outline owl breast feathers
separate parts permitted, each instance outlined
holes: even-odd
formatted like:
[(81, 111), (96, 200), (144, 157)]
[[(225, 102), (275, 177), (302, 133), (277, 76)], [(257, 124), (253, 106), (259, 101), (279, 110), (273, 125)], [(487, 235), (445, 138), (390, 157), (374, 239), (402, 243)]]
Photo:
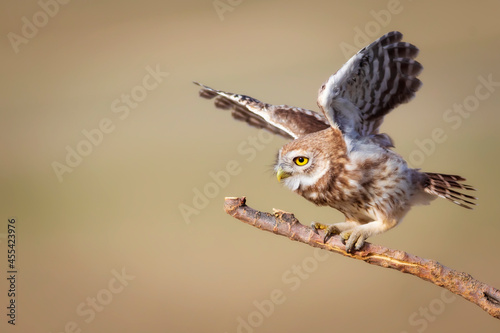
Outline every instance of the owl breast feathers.
[(346, 243), (346, 251), (360, 250), (367, 238), (392, 228), (400, 222), (413, 205), (426, 204), (437, 197), (442, 197), (462, 207), (470, 208), (476, 198), (457, 190), (475, 190), (471, 186), (461, 183), (466, 180), (460, 176), (421, 172), (408, 166), (404, 159), (392, 150), (393, 142), (387, 134), (378, 132), (385, 115), (397, 106), (412, 99), (422, 84), (417, 77), (422, 70), (421, 64), (414, 59), (418, 53), (418, 48), (402, 41), (402, 33), (390, 32), (363, 48), (321, 86), (317, 102), (321, 113), (285, 105), (270, 105), (248, 96), (224, 92), (201, 85), (200, 96), (210, 99), (214, 98), (216, 107), (231, 110), (233, 117), (254, 126), (293, 140), (280, 149), (275, 167), (277, 177), (285, 186), (317, 205), (334, 207), (345, 215), (345, 221), (329, 225), (313, 222), (312, 228), (325, 230), (325, 243), (333, 234), (339, 234)]

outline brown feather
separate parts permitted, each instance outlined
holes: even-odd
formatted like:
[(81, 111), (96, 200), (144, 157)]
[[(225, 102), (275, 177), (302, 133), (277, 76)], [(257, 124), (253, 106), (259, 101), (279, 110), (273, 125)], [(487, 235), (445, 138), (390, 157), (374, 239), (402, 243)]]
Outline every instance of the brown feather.
[(460, 206), (468, 209), (472, 209), (471, 205), (475, 205), (477, 204), (469, 200), (477, 200), (477, 198), (473, 196), (459, 192), (452, 189), (457, 189), (473, 191), (476, 189), (471, 186), (459, 182), (466, 181), (466, 179), (460, 176), (435, 173), (424, 173), (427, 177), (423, 184), (425, 192), (444, 198)]

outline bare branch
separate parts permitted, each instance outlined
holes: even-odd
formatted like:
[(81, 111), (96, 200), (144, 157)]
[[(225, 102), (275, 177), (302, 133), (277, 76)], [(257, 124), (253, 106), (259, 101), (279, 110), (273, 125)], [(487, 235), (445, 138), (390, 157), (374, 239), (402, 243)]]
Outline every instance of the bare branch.
[(224, 210), (230, 215), (246, 223), (263, 230), (272, 232), (306, 244), (333, 252), (355, 259), (361, 260), (371, 264), (394, 269), (404, 273), (408, 273), (441, 287), (445, 288), (454, 293), (477, 305), (494, 317), (500, 320), (500, 294), (499, 290), (477, 280), (467, 273), (457, 271), (447, 267), (434, 260), (426, 259), (398, 250), (394, 250), (384, 247), (368, 243), (363, 246), (362, 250), (351, 253), (346, 252), (340, 236), (334, 236), (323, 244), (323, 237), (316, 231), (309, 227), (300, 224), (293, 214), (277, 210), (272, 214), (258, 211), (246, 205), (246, 198), (227, 197), (225, 201)]

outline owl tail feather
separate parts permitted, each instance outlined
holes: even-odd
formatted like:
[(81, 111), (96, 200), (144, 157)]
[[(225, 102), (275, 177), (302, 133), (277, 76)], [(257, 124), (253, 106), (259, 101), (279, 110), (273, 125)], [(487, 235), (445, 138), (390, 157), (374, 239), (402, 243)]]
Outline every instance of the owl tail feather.
[(460, 183), (466, 179), (456, 175), (452, 175), (433, 173), (423, 173), (428, 177), (424, 183), (424, 191), (428, 193), (448, 200), (464, 208), (471, 209), (470, 205), (475, 205), (477, 204), (469, 200), (477, 200), (476, 197), (459, 192), (456, 189), (475, 191), (476, 189), (469, 185)]

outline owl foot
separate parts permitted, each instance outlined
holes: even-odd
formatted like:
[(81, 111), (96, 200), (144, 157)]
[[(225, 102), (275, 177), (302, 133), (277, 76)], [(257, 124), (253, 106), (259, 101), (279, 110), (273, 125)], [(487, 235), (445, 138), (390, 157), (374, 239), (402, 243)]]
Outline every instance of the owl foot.
[(312, 222), (311, 225), (311, 229), (312, 227), (315, 231), (320, 230), (325, 230), (325, 235), (323, 241), (325, 243), (334, 235), (340, 234), (342, 232), (334, 225), (327, 225), (317, 222)]
[(361, 249), (363, 246), (368, 236), (364, 234), (362, 230), (358, 230), (355, 229), (346, 231), (340, 233), (340, 236), (345, 244), (346, 244), (346, 252), (351, 253), (352, 253), (353, 249), (357, 251)]

